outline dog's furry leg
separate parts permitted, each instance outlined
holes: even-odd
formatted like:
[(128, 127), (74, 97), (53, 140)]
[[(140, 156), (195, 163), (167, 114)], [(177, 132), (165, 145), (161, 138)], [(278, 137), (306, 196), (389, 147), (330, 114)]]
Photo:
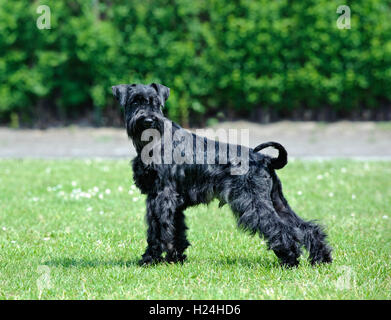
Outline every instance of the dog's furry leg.
[(296, 234), (299, 230), (293, 226), (284, 222), (275, 211), (271, 200), (269, 187), (267, 183), (257, 183), (255, 188), (246, 191), (246, 187), (242, 187), (231, 194), (238, 193), (239, 197), (231, 198), (229, 201), (230, 206), (238, 218), (238, 223), (240, 227), (253, 233), (258, 232), (266, 238), (269, 249), (273, 250), (283, 265), (291, 267), (299, 265), (298, 259), (301, 253), (297, 242), (300, 235)]
[(254, 210), (249, 210), (243, 214), (239, 220), (239, 225), (248, 226), (253, 230), (255, 229), (266, 238), (268, 244), (268, 248), (274, 251), (274, 252), (280, 260), (282, 265), (290, 267), (296, 266), (300, 263), (298, 259), (301, 255), (300, 248), (297, 244), (299, 236), (297, 230), (292, 226), (281, 221), (274, 210), (271, 202), (262, 201), (255, 204)]
[(140, 265), (147, 265), (156, 263), (161, 261), (162, 250), (162, 246), (160, 236), (160, 225), (159, 220), (154, 207), (153, 202), (154, 196), (149, 195), (147, 201), (147, 211), (146, 218), (148, 226), (147, 235), (147, 241), (148, 245), (145, 252), (142, 257), (142, 258), (139, 262)]
[(301, 231), (301, 236), (300, 243), (306, 248), (309, 253), (310, 262), (313, 264), (324, 263), (328, 263), (332, 262), (331, 249), (326, 240), (326, 235), (321, 226), (320, 226), (313, 222), (308, 222), (303, 220), (292, 210), (283, 194), (281, 183), (277, 176), (273, 171), (272, 175), (273, 181), (272, 196), (273, 206), (280, 217), (289, 224), (298, 227)]
[[(155, 194), (148, 196), (148, 206), (150, 210), (156, 218), (154, 221), (156, 221), (158, 226), (158, 234), (148, 234), (148, 238), (154, 239), (152, 250), (149, 251), (150, 246), (147, 248), (146, 257), (150, 258), (148, 254), (150, 251), (157, 254), (163, 251), (167, 252), (166, 259), (168, 262), (175, 261), (178, 257), (175, 245), (175, 237), (176, 233), (175, 224), (175, 214), (180, 203), (178, 195), (173, 188), (165, 187), (164, 189), (159, 191)], [(155, 249), (155, 244), (159, 246), (160, 252)], [(157, 258), (155, 254), (152, 258), (153, 259)], [(145, 260), (145, 254), (142, 259)]]
[(183, 253), (190, 244), (187, 239), (186, 234), (187, 227), (185, 223), (185, 216), (182, 209), (178, 208), (175, 213), (174, 222), (174, 228), (175, 226), (174, 235), (174, 249), (171, 254), (167, 254), (166, 259), (167, 262), (184, 262), (186, 259), (186, 255)]

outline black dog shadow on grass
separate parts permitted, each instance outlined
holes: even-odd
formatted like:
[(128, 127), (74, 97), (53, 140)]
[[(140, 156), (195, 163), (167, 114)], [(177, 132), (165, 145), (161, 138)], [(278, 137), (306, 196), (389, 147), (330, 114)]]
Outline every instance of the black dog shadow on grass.
[(85, 259), (63, 258), (60, 259), (55, 259), (47, 261), (42, 264), (49, 266), (62, 267), (68, 268), (75, 267), (83, 267), (88, 268), (95, 267), (108, 266), (117, 267), (115, 266), (125, 267), (138, 266), (138, 259), (125, 261), (123, 260), (108, 260), (95, 259), (89, 260)]
[[(120, 260), (82, 259), (66, 258), (62, 258), (58, 259), (43, 262), (44, 265), (55, 267), (61, 267), (70, 268), (74, 267), (93, 268), (104, 266), (109, 266), (114, 267), (118, 266), (123, 267), (140, 267), (138, 263), (139, 259), (129, 260), (126, 261)], [(220, 257), (217, 259), (207, 259), (202, 261), (197, 258), (185, 261), (184, 265), (192, 263), (204, 263), (206, 262), (211, 265), (226, 266), (232, 266), (234, 265), (247, 268), (257, 268), (272, 269), (281, 267), (277, 261), (259, 258), (253, 259), (238, 257)], [(160, 265), (164, 265), (164, 263), (150, 266), (149, 267)]]
[(258, 258), (233, 257), (221, 257), (215, 260), (208, 259), (208, 263), (220, 266), (235, 266), (242, 267), (250, 269), (252, 268), (273, 269), (280, 268), (281, 266), (277, 260), (271, 259), (264, 259), (260, 257)]

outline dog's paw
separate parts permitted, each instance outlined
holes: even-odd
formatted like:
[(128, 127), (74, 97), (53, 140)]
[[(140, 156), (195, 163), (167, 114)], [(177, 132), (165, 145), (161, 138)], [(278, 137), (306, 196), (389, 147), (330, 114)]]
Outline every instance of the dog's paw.
[(322, 250), (320, 250), (314, 255), (311, 257), (310, 255), (310, 261), (312, 265), (316, 265), (324, 263), (332, 263), (333, 258), (332, 260), (331, 250), (327, 247)]
[(172, 255), (166, 256), (165, 261), (168, 263), (179, 263), (183, 264), (184, 262), (187, 258), (187, 256), (183, 254), (174, 254), (176, 255)]
[(277, 250), (277, 248), (273, 248), (274, 253), (276, 254), (280, 261), (280, 264), (284, 267), (290, 268), (299, 266), (299, 258), (301, 254), (300, 248), (299, 247), (296, 242), (293, 241), (293, 238), (289, 238), (291, 239), (291, 245), (289, 246), (282, 246), (280, 245)]
[(161, 262), (164, 260), (161, 257), (157, 258), (155, 258), (151, 256), (143, 256), (141, 260), (138, 261), (139, 266), (147, 266), (156, 264)]
[(294, 268), (299, 266), (299, 260), (296, 258), (291, 257), (293, 258), (289, 258), (281, 259), (280, 262), (282, 267), (287, 268)]

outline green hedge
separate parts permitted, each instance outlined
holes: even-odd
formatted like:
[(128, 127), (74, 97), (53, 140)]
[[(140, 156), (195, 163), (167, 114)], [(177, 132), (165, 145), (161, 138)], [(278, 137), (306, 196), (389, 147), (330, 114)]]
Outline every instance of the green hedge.
[[(171, 87), (172, 94), (168, 102), (168, 115), (185, 124), (216, 113), (239, 112), (246, 114), (259, 107), (288, 112), (296, 108), (315, 109), (326, 107), (347, 111), (362, 108), (378, 108), (391, 103), (391, 1), (371, 0), (340, 1), (328, 0), (235, 0), (148, 0), (138, 1), (100, 0), (50, 0), (33, 2), (29, 0), (0, 0), (0, 119), (4, 122), (17, 115), (22, 119), (33, 119), (45, 108), (51, 108), (64, 117), (76, 116), (86, 110), (95, 110), (97, 122), (105, 108), (115, 107), (110, 88), (113, 84), (157, 81)], [(37, 6), (46, 3), (51, 9), (51, 30), (39, 30), (36, 26)], [(339, 30), (336, 25), (338, 5), (349, 4), (352, 14), (351, 29)]]

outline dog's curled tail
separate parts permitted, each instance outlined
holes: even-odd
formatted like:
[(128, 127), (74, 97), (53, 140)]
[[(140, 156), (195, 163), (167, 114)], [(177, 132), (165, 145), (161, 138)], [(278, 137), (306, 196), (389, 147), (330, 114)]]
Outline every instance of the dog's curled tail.
[(270, 164), (273, 169), (280, 169), (284, 167), (287, 163), (287, 159), (288, 157), (286, 149), (280, 144), (276, 142), (268, 142), (259, 145), (253, 149), (253, 152), (257, 152), (268, 147), (273, 147), (278, 150), (279, 153), (277, 158), (271, 158)]

